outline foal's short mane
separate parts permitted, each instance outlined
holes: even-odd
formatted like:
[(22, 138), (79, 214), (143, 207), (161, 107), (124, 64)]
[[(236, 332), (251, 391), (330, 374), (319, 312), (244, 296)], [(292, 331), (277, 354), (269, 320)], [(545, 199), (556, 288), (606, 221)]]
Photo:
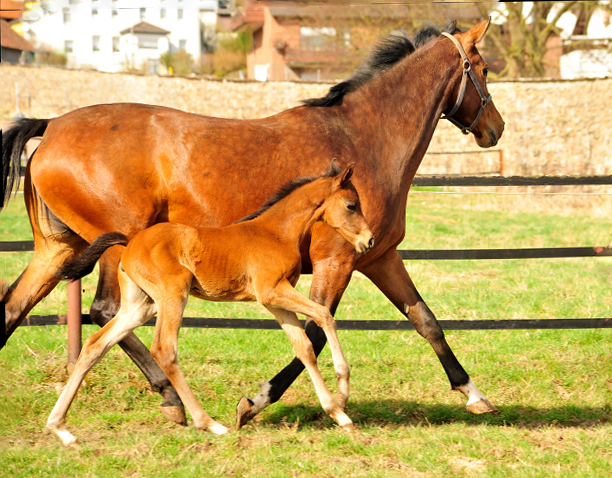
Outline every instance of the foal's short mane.
[(270, 196), (262, 205), (258, 210), (240, 219), (235, 223), (239, 223), (251, 220), (259, 216), (269, 209), (275, 204), (299, 188), (316, 180), (323, 177), (332, 177), (341, 173), (344, 169), (334, 161), (328, 171), (320, 176), (306, 177), (301, 177), (287, 183)]
[(442, 30), (437, 26), (429, 23), (419, 29), (413, 40), (407, 37), (394, 34), (389, 35), (378, 43), (370, 55), (350, 78), (330, 88), (329, 92), (323, 98), (315, 98), (301, 101), (305, 106), (332, 106), (341, 104), (345, 95), (357, 89), (372, 79), (378, 77), (400, 61), (434, 39), (440, 36), (443, 30), (451, 35), (461, 31), (453, 20)]

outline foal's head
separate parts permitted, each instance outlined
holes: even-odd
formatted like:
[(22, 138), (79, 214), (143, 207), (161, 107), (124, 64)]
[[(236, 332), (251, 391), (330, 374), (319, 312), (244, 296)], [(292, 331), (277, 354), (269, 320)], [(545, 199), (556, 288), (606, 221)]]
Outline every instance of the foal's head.
[(359, 253), (364, 253), (370, 250), (374, 245), (374, 238), (364, 217), (361, 210), (359, 195), (350, 180), (353, 173), (354, 162), (344, 170), (333, 160), (332, 167), (331, 195), (326, 198), (321, 207), (322, 212), (321, 219), (335, 230), (351, 244), (352, 244)]

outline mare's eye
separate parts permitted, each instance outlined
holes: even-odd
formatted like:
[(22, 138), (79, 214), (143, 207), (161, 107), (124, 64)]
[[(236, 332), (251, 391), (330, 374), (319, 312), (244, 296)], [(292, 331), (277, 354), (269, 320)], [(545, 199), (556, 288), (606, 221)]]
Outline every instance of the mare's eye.
[(356, 211), (357, 205), (353, 203), (346, 203), (346, 208), (351, 211)]
[(485, 68), (483, 71), (484, 76), (487, 77), (488, 75), (488, 68)]

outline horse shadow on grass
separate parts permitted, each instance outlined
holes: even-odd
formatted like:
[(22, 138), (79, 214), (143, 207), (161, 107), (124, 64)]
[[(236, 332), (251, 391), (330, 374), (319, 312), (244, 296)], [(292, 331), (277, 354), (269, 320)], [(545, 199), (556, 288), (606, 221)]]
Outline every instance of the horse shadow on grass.
[[(612, 407), (608, 406), (600, 408), (570, 405), (550, 408), (539, 408), (520, 405), (505, 405), (500, 407), (498, 414), (473, 415), (460, 406), (437, 404), (424, 404), (413, 401), (389, 399), (385, 400), (349, 402), (345, 411), (357, 426), (437, 426), (455, 423), (463, 423), (471, 425), (510, 426), (529, 429), (544, 428), (566, 428), (570, 427), (589, 428), (612, 423)], [(331, 428), (335, 426), (333, 420), (327, 416), (319, 406), (309, 405), (287, 405), (280, 403), (261, 419), (262, 424), (266, 423), (272, 425), (291, 426), (297, 424), (315, 428)]]

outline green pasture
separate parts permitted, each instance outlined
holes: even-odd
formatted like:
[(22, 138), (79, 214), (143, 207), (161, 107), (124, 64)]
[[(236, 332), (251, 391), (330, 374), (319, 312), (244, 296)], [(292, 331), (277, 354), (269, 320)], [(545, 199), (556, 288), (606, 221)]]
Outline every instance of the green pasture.
[[(0, 353), (0, 367), (4, 379), (0, 385), (0, 476), (255, 477), (609, 477), (612, 473), (612, 331), (608, 329), (582, 330), (459, 331), (447, 333), (448, 342), (476, 384), (500, 410), (498, 415), (472, 416), (464, 410), (465, 399), (457, 392), (451, 392), (445, 374), (427, 342), (412, 331), (339, 331), (351, 370), (351, 397), (346, 411), (357, 424), (354, 434), (343, 433), (322, 411), (308, 376), (302, 375), (279, 402), (271, 406), (244, 429), (221, 437), (166, 422), (156, 410), (161, 400), (117, 346), (89, 374), (68, 415), (68, 424), (80, 445), (65, 449), (56, 437), (42, 431), (65, 377), (66, 331), (64, 326), (20, 327)], [(439, 319), (498, 319), (612, 317), (612, 258), (485, 261), (416, 261), (405, 264), (422, 295)], [(524, 198), (520, 196), (460, 195), (421, 191), (409, 197), (406, 239), (400, 249), (602, 246), (612, 242), (612, 207), (599, 197)], [(293, 357), (290, 343), (280, 331), (182, 329), (179, 344), (182, 369), (204, 408), (226, 426), (234, 424), (235, 406), (242, 395), (251, 396)], [(338, 319), (401, 319), (400, 315), (364, 276), (356, 273), (336, 315)], [(260, 307), (252, 304), (215, 304), (192, 300), (185, 314), (189, 316), (268, 318)], [(0, 241), (31, 239), (20, 196), (0, 216)], [(32, 253), (0, 253), (0, 277), (12, 282), (27, 265)], [(61, 285), (32, 311), (32, 315), (65, 313), (65, 285)], [(336, 389), (329, 350), (325, 349), (318, 363), (331, 389)], [(84, 305), (89, 305), (95, 292), (96, 272), (83, 280)], [(141, 328), (136, 333), (150, 345), (152, 328)], [(299, 288), (307, 292), (310, 277), (301, 278)], [(84, 326), (84, 337), (96, 330), (95, 326)]]

